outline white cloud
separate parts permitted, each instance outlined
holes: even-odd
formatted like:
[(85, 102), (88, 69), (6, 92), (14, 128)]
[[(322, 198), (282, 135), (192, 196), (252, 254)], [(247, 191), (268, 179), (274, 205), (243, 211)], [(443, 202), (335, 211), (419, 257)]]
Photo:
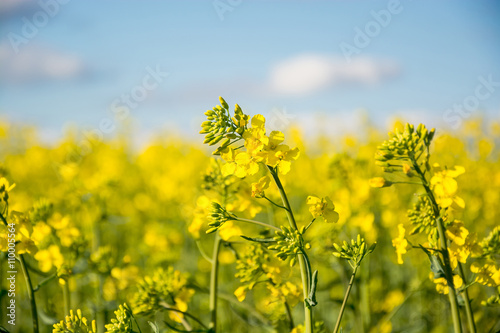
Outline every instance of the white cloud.
[(275, 65), (270, 72), (269, 84), (271, 91), (280, 94), (287, 94), (304, 95), (313, 93), (329, 87), (348, 83), (369, 84), (377, 83), (386, 78), (399, 74), (399, 66), (392, 61), (382, 60), (377, 60), (366, 57), (360, 57), (352, 59), (348, 64), (343, 58), (316, 54), (302, 54), (283, 61)]
[(26, 11), (32, 10), (38, 6), (38, 2), (31, 0), (1, 0), (0, 5), (0, 16), (9, 16), (17, 14), (22, 13)]
[(8, 42), (0, 43), (0, 71), (2, 74), (0, 78), (0, 82), (5, 83), (22, 83), (38, 81), (71, 79), (80, 76), (84, 71), (84, 66), (81, 60), (76, 56), (65, 54), (45, 46), (31, 42), (23, 47), (22, 51), (16, 54)]

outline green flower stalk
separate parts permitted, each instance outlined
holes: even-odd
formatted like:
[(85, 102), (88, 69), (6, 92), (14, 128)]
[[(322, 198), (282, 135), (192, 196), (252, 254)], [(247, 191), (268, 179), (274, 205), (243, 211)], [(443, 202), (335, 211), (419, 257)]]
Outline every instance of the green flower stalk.
[[(421, 185), (425, 191), (425, 195), (420, 196), (419, 200), (413, 209), (409, 211), (408, 216), (414, 227), (410, 234), (423, 232), (438, 240), (438, 247), (434, 253), (441, 253), (444, 277), (447, 283), (449, 299), (455, 333), (462, 333), (462, 329), (455, 285), (454, 287), (453, 270), (451, 263), (445, 224), (446, 209), (455, 203), (459, 206), (463, 206), (463, 200), (455, 196), (456, 188), (448, 184), (455, 184), (453, 178), (462, 173), (464, 168), (458, 168), (454, 171), (446, 171), (438, 173), (429, 181), (427, 175), (432, 170), (429, 163), (430, 157), (430, 146), (435, 133), (434, 129), (428, 130), (422, 123), (416, 128), (412, 125), (406, 124), (402, 132), (396, 129), (395, 133), (389, 133), (390, 139), (384, 142), (379, 146), (375, 157), (376, 163), (388, 174), (397, 174), (405, 180), (394, 179), (388, 180), (381, 177), (374, 178), (370, 182), (373, 187), (385, 187), (400, 183)], [(402, 263), (401, 254), (405, 253), (407, 241), (404, 237), (405, 228), (400, 224), (400, 237), (393, 241), (398, 253), (398, 262)], [(475, 325), (466, 289), (462, 294), (466, 303), (466, 308), (469, 325), (471, 332), (475, 332)], [(459, 262), (459, 272), (463, 280), (465, 277)]]
[(364, 240), (358, 233), (357, 240), (351, 240), (351, 244), (345, 241), (342, 246), (333, 243), (335, 250), (332, 254), (338, 258), (347, 260), (349, 264), (353, 270), (339, 313), (333, 333), (339, 332), (341, 322), (350, 293), (355, 280), (356, 273), (361, 264), (361, 263), (365, 256), (373, 252), (376, 246), (376, 243), (373, 244), (368, 248)]
[[(262, 165), (267, 168), (279, 190), (283, 203), (282, 207), (286, 212), (291, 232), (298, 232), (298, 228), (286, 194), (277, 173), (285, 174), (289, 172), (292, 161), (298, 158), (299, 152), (297, 148), (291, 149), (286, 145), (282, 144), (284, 140), (284, 134), (278, 131), (272, 131), (267, 137), (265, 126), (265, 118), (261, 115), (254, 116), (251, 120), (251, 127), (248, 126), (250, 117), (244, 114), (239, 106), (235, 105), (234, 117), (230, 116), (227, 103), (221, 96), (219, 99), (221, 104), (206, 112), (207, 120), (202, 125), (201, 134), (205, 134), (205, 143), (210, 145), (221, 144), (213, 153), (221, 156), (227, 162), (222, 169), (223, 174), (233, 174), (240, 178), (256, 174)], [(315, 286), (313, 275), (307, 255), (304, 248), (297, 248), (296, 257), (291, 260), (292, 266), (297, 259), (300, 267), (304, 297), (305, 324), (306, 333), (311, 333), (313, 328), (312, 313), (312, 306), (315, 302), (306, 302), (311, 299), (311, 286)], [(208, 232), (214, 232), (225, 222), (230, 219), (258, 224), (276, 229), (278, 228), (255, 221), (239, 219), (225, 211), (222, 205), (214, 206), (211, 215), (212, 221)], [(254, 184), (253, 188), (254, 196), (262, 196), (266, 185), (262, 183), (258, 186)], [(243, 139), (246, 143), (242, 146), (232, 148), (232, 144)], [(217, 253), (218, 247), (214, 247), (214, 253)], [(246, 151), (239, 150), (244, 147)]]

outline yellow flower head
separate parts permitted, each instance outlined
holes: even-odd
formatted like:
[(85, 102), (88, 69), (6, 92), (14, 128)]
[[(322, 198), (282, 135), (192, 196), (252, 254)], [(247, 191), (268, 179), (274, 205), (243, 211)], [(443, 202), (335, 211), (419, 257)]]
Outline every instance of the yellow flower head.
[(240, 178), (244, 178), (248, 175), (254, 175), (259, 171), (259, 167), (258, 162), (252, 155), (247, 152), (237, 151), (231, 148), (227, 148), (227, 151), (221, 154), (223, 159), (228, 163), (223, 165), (221, 169), (223, 176), (235, 175)]
[(392, 185), (392, 182), (391, 182), (387, 180), (382, 177), (376, 177), (369, 180), (369, 183), (371, 187), (378, 188), (388, 187)]
[(329, 223), (333, 223), (337, 222), (339, 218), (339, 214), (335, 210), (335, 206), (329, 197), (321, 198), (321, 199), (317, 197), (313, 196), (308, 196), (306, 203), (309, 205), (309, 210), (313, 217), (314, 218), (321, 216), (324, 218), (325, 222)]
[(478, 274), (475, 281), (481, 284), (492, 287), (496, 286), (500, 286), (500, 268), (493, 260), (487, 260), (482, 266), (479, 262), (474, 262), (471, 266), (471, 272)]
[(10, 191), (17, 185), (13, 184), (11, 186), (9, 182), (6, 178), (2, 177), (0, 179), (0, 202), (2, 202), (7, 203), (9, 198), (9, 191)]
[(11, 191), (16, 185), (14, 184), (10, 185), (9, 181), (6, 178), (2, 177), (0, 179), (0, 193), (7, 192)]
[(269, 176), (265, 176), (261, 178), (260, 178), (258, 182), (256, 183), (252, 183), (252, 197), (261, 198), (264, 196), (264, 192), (268, 187), (269, 189), (270, 182), (271, 180)]
[(45, 272), (49, 272), (53, 267), (60, 268), (64, 262), (64, 258), (61, 253), (59, 247), (56, 245), (50, 245), (48, 249), (41, 250), (36, 253), (35, 258), (38, 262), (41, 271)]
[(234, 294), (240, 303), (241, 302), (245, 300), (248, 289), (248, 287), (246, 284), (245, 286), (241, 286), (236, 289), (234, 293)]
[(447, 228), (446, 233), (446, 235), (450, 241), (454, 242), (458, 245), (464, 245), (467, 237), (469, 235), (469, 231), (465, 228), (464, 223), (460, 221), (455, 221)]
[(406, 247), (407, 249), (408, 242), (405, 237), (405, 229), (403, 225), (404, 224), (399, 224), (398, 227), (399, 232), (399, 236), (391, 241), (396, 250), (398, 260), (398, 264), (403, 264), (403, 260), (402, 255), (406, 253), (407, 253)]
[[(445, 295), (449, 293), (449, 290), (447, 280), (443, 277), (435, 279), (434, 278), (434, 274), (430, 272), (430, 277), (436, 285), (436, 290), (441, 294), (445, 294)], [(458, 275), (454, 275), (453, 278), (453, 282), (454, 288), (459, 288), (463, 285), (463, 281), (461, 277)]]
[[(223, 176), (234, 175), (241, 178), (256, 174), (259, 170), (259, 162), (264, 164), (277, 169), (280, 173), (285, 174), (289, 172), (291, 165), (291, 161), (297, 159), (299, 155), (299, 148), (290, 149), (289, 146), (282, 144), (285, 138), (284, 134), (279, 131), (272, 131), (269, 136), (266, 136), (265, 119), (263, 115), (255, 115), (251, 120), (251, 127), (244, 130), (241, 136), (245, 141), (244, 147), (247, 151), (242, 151), (238, 148), (234, 149), (230, 147), (219, 147), (217, 153), (227, 162), (222, 169)], [(245, 125), (247, 120), (244, 120)]]
[(436, 196), (438, 203), (444, 208), (452, 206), (454, 202), (458, 208), (464, 208), (465, 204), (462, 198), (458, 197), (456, 194), (458, 187), (457, 181), (454, 179), (465, 172), (465, 169), (461, 166), (455, 166), (454, 170), (444, 169), (444, 170), (440, 168), (439, 164), (435, 164), (434, 166), (437, 171), (436, 171), (431, 179), (431, 186)]

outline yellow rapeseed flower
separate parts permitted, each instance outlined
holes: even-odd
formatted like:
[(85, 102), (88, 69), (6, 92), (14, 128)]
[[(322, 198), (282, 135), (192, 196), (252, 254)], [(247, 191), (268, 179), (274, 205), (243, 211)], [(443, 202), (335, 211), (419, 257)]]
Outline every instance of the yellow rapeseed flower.
[(403, 225), (404, 224), (399, 224), (398, 227), (399, 233), (398, 237), (392, 240), (392, 243), (396, 250), (398, 260), (398, 264), (403, 264), (403, 260), (402, 255), (407, 253), (406, 246), (407, 248), (408, 242), (405, 237), (405, 229)]
[(492, 287), (500, 285), (500, 268), (493, 260), (487, 260), (482, 266), (480, 263), (476, 262), (471, 265), (471, 272), (478, 274), (475, 281), (481, 284)]
[(455, 179), (460, 175), (464, 173), (465, 171), (464, 167), (460, 166), (455, 166), (454, 170), (446, 169), (441, 169), (438, 163), (433, 166), (437, 170), (431, 179), (431, 186), (433, 190), (436, 195), (436, 199), (439, 204), (444, 208), (449, 207), (454, 203), (460, 208), (464, 208), (465, 204), (462, 198), (458, 197), (456, 194), (458, 187), (457, 181)]
[(245, 300), (248, 289), (248, 286), (240, 286), (235, 290), (234, 294), (240, 303), (241, 302)]
[[(445, 295), (449, 293), (449, 290), (447, 280), (443, 277), (436, 279), (432, 278), (434, 277), (433, 273), (430, 273), (430, 277), (436, 285), (436, 290), (441, 294), (445, 294)], [(453, 278), (453, 282), (455, 289), (456, 289), (460, 288), (463, 284), (463, 282), (462, 278), (458, 275), (454, 275)]]
[(369, 180), (370, 187), (379, 188), (388, 187), (392, 185), (392, 182), (391, 182), (387, 180), (382, 177), (375, 177)]
[(264, 191), (269, 187), (271, 180), (269, 176), (263, 176), (265, 177), (261, 177), (257, 183), (252, 183), (252, 197), (261, 198), (264, 196)]
[(332, 223), (337, 222), (339, 218), (339, 214), (335, 210), (335, 206), (329, 197), (321, 198), (321, 199), (317, 197), (313, 196), (308, 196), (306, 202), (309, 206), (309, 210), (313, 217), (314, 218), (318, 218), (316, 217), (322, 216), (327, 223)]
[(59, 247), (56, 245), (50, 245), (47, 249), (41, 250), (35, 254), (35, 258), (38, 262), (41, 271), (45, 272), (49, 272), (53, 267), (60, 268), (64, 262), (64, 258), (61, 253)]

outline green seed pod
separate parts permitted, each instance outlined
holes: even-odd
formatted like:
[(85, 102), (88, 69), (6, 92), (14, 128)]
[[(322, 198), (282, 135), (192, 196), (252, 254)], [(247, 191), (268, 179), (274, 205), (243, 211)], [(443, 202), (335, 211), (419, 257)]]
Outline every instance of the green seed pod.
[(209, 228), (206, 232), (206, 234), (209, 234), (214, 232), (217, 231), (218, 228), (216, 227), (211, 227), (213, 228)]
[(366, 243), (363, 242), (360, 247), (359, 252), (364, 255), (365, 250), (366, 246)]
[(435, 133), (435, 128), (432, 128), (429, 133), (428, 139), (429, 143), (433, 138)]
[(209, 145), (211, 146), (216, 144), (220, 141), (222, 140), (223, 136), (224, 135), (220, 135), (216, 137), (210, 141)]
[(221, 97), (219, 95), (219, 100), (221, 104), (224, 109), (228, 109), (228, 105), (225, 100)]

